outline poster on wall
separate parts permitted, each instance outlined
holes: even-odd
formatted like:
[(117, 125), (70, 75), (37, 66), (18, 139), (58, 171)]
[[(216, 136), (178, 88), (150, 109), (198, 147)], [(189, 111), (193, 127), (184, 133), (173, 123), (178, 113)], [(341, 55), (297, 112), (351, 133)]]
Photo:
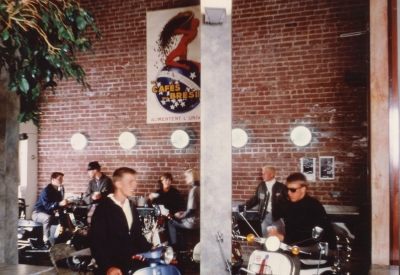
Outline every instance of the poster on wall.
[(316, 175), (315, 162), (315, 158), (301, 158), (301, 172), (306, 176), (307, 180), (311, 181), (315, 181)]
[(200, 81), (200, 54), (201, 50), (200, 45), (200, 29), (201, 15), (200, 6), (190, 7), (147, 12), (146, 16), (147, 46), (147, 123), (151, 124), (162, 123), (200, 122), (200, 100), (201, 96)]
[(334, 157), (332, 156), (325, 156), (319, 158), (319, 163), (320, 167), (319, 176), (321, 180), (333, 180), (334, 178)]

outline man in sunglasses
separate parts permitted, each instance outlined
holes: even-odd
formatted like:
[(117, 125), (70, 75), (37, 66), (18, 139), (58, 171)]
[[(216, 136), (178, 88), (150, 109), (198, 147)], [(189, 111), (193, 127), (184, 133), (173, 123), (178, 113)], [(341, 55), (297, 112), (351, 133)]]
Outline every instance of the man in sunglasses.
[(309, 184), (304, 174), (300, 173), (293, 173), (287, 177), (286, 182), (287, 191), (290, 202), (288, 203), (283, 211), (282, 216), (285, 226), (285, 230), (286, 232), (284, 236), (277, 234), (268, 234), (277, 236), (281, 239), (283, 238), (285, 243), (290, 245), (300, 242), (299, 245), (303, 247), (316, 245), (315, 241), (310, 239), (312, 235), (312, 229), (316, 226), (320, 227), (324, 229), (323, 235), (320, 241), (329, 243), (329, 248), (333, 250), (336, 245), (336, 237), (328, 216), (322, 204), (316, 199), (307, 194), (307, 189)]
[(262, 234), (265, 238), (268, 234), (269, 230), (273, 230), (278, 232), (283, 235), (285, 231), (284, 225), (280, 219), (281, 212), (285, 207), (285, 205), (288, 201), (286, 188), (284, 184), (276, 181), (275, 177), (276, 169), (272, 166), (264, 166), (262, 169), (263, 182), (259, 184), (252, 198), (251, 198), (243, 205), (238, 206), (240, 211), (245, 205), (248, 210), (258, 205), (258, 213), (261, 224)]

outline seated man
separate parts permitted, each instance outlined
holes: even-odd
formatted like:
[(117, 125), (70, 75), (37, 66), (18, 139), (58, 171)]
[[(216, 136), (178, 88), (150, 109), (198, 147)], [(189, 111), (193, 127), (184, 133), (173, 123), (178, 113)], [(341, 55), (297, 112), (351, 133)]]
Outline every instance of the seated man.
[[(282, 213), (282, 217), (285, 224), (285, 228), (286, 234), (283, 236), (276, 232), (270, 232), (269, 236), (276, 235), (288, 245), (299, 243), (298, 246), (312, 246), (317, 244), (314, 240), (309, 240), (312, 235), (312, 229), (316, 226), (323, 228), (324, 230), (322, 237), (321, 242), (327, 242), (331, 250), (336, 249), (336, 237), (328, 216), (324, 208), (320, 202), (306, 193), (309, 184), (305, 176), (301, 173), (292, 173), (286, 180), (286, 185), (290, 202), (286, 206)], [(302, 242), (307, 239), (309, 241)]]
[(130, 168), (123, 167), (114, 171), (113, 175), (114, 193), (107, 196), (96, 208), (93, 215), (92, 220), (90, 236), (90, 246), (92, 255), (95, 259), (99, 267), (95, 274), (119, 275), (128, 274), (128, 270), (136, 270), (143, 267), (143, 263), (136, 261), (132, 261), (131, 256), (152, 249), (153, 245), (146, 240), (142, 233), (141, 224), (138, 212), (133, 202), (127, 199), (133, 196), (137, 187), (136, 176), (136, 171)]
[(58, 210), (60, 206), (64, 206), (68, 204), (68, 200), (62, 198), (62, 194), (58, 189), (62, 184), (64, 174), (59, 172), (55, 172), (51, 174), (51, 183), (46, 186), (41, 192), (38, 200), (34, 207), (34, 211), (32, 215), (32, 220), (43, 224), (43, 239), (46, 249), (50, 248), (51, 244), (49, 240), (50, 234), (50, 229), (52, 220), (55, 214)]

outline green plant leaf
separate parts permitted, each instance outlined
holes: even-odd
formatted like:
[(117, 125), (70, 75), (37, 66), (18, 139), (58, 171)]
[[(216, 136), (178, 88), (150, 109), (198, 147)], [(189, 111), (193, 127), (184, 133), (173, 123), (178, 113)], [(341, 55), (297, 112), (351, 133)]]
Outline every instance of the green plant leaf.
[(87, 24), (85, 19), (84, 16), (79, 16), (76, 18), (77, 28), (80, 30), (84, 30), (86, 28), (86, 24)]
[(4, 41), (8, 40), (9, 36), (9, 31), (8, 30), (4, 30), (2, 33), (2, 37), (3, 41)]
[(24, 78), (22, 78), (19, 85), (19, 89), (25, 93), (27, 93), (29, 89), (30, 85), (29, 87), (29, 82)]

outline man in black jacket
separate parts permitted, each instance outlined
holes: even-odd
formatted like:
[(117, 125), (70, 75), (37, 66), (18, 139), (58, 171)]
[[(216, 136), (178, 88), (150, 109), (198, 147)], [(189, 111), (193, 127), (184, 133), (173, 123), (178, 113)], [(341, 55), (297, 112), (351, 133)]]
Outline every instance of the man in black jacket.
[(123, 275), (127, 274), (129, 270), (136, 270), (143, 266), (138, 262), (133, 262), (130, 257), (136, 254), (151, 250), (153, 245), (146, 240), (142, 233), (139, 215), (135, 206), (128, 198), (133, 196), (137, 187), (136, 178), (136, 171), (130, 168), (123, 167), (116, 170), (113, 174), (114, 194), (111, 194), (98, 205), (93, 215), (90, 236), (90, 246), (92, 255), (95, 259), (98, 266), (96, 274), (109, 275)]
[(258, 213), (261, 224), (263, 237), (267, 237), (269, 230), (277, 230), (280, 234), (284, 235), (285, 231), (284, 225), (280, 219), (281, 213), (288, 201), (286, 188), (284, 184), (276, 181), (275, 177), (276, 169), (272, 166), (266, 166), (262, 168), (263, 181), (259, 184), (253, 197), (247, 201), (245, 205), (248, 210), (258, 205)]
[[(312, 252), (313, 251), (318, 252), (315, 241), (310, 240), (313, 228), (317, 226), (322, 228), (324, 230), (321, 241), (329, 243), (329, 249), (334, 250), (336, 246), (336, 237), (330, 220), (322, 204), (316, 199), (307, 194), (307, 189), (309, 184), (304, 174), (297, 172), (299, 173), (292, 173), (286, 180), (286, 184), (288, 192), (288, 196), (290, 201), (282, 214), (282, 217), (285, 224), (286, 233), (284, 237), (284, 243), (291, 245), (297, 243), (303, 247), (316, 247), (308, 251)], [(277, 236), (281, 239), (283, 238), (277, 234), (271, 234)]]
[(34, 211), (32, 215), (32, 220), (43, 224), (43, 239), (45, 248), (49, 249), (51, 245), (49, 238), (50, 236), (50, 230), (51, 224), (56, 212), (59, 210), (60, 206), (64, 206), (68, 204), (68, 200), (63, 198), (61, 192), (57, 190), (63, 184), (63, 178), (64, 174), (60, 172), (53, 172), (51, 175), (51, 183), (46, 186), (41, 192), (38, 200), (34, 207)]

